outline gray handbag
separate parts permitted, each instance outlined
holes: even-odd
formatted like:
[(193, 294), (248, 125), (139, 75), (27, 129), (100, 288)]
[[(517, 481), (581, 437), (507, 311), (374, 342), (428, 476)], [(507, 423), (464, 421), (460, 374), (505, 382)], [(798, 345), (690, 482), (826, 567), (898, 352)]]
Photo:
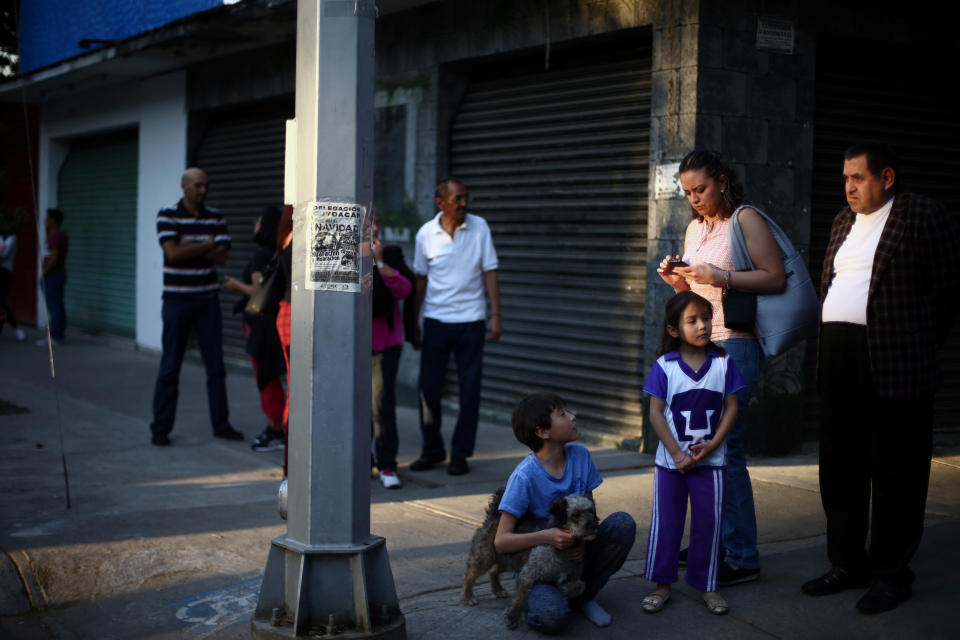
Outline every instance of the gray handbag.
[(730, 246), (732, 258), (737, 270), (751, 270), (755, 268), (750, 258), (739, 222), (738, 215), (743, 206), (750, 206), (763, 217), (780, 249), (786, 280), (785, 290), (778, 294), (757, 294), (757, 306), (754, 332), (766, 357), (773, 357), (779, 355), (802, 340), (815, 335), (819, 319), (819, 300), (803, 258), (780, 227), (767, 215), (752, 205), (743, 205), (735, 210), (731, 216), (730, 229)]

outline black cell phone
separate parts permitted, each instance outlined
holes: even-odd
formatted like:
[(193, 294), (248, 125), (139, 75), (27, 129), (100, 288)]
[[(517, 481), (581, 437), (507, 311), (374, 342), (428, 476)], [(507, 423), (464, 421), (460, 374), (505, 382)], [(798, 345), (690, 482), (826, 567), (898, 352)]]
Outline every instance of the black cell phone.
[(682, 260), (678, 259), (670, 259), (667, 264), (671, 267), (688, 267), (688, 264)]

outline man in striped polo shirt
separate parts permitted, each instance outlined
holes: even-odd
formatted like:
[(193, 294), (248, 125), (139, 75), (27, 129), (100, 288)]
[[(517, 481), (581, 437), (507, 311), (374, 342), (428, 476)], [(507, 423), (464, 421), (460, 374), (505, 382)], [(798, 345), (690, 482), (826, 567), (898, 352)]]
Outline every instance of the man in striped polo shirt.
[(179, 373), (191, 330), (195, 331), (207, 375), (207, 389), (210, 417), (215, 436), (231, 440), (243, 440), (243, 435), (232, 428), (229, 422), (222, 348), (221, 316), (218, 297), (219, 283), (215, 265), (226, 262), (231, 240), (225, 220), (219, 211), (204, 206), (208, 188), (208, 177), (200, 168), (190, 168), (184, 172), (181, 182), (184, 197), (173, 207), (162, 209), (157, 216), (157, 235), (164, 254), (163, 299), (162, 311), (163, 329), (162, 341), (163, 353), (156, 383), (153, 405), (152, 443), (159, 446), (170, 445), (169, 432), (173, 429), (178, 393)]

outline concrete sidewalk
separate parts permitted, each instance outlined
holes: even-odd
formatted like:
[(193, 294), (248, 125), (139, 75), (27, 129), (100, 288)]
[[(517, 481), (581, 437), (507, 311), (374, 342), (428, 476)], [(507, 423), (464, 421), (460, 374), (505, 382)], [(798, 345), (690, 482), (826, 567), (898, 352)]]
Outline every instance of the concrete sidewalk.
[[(234, 371), (227, 377), (232, 424), (248, 438), (239, 443), (214, 440), (209, 427), (202, 366), (184, 364), (177, 423), (171, 448), (149, 445), (150, 407), (158, 357), (117, 343), (80, 336), (55, 349), (57, 381), (52, 383), (46, 349), (0, 338), (0, 402), (0, 493), (0, 639), (250, 638), (249, 623), (271, 539), (286, 531), (275, 510), (282, 452), (254, 453), (248, 443), (264, 426), (252, 374)], [(597, 629), (578, 616), (569, 636), (589, 638), (685, 638), (699, 634), (736, 638), (954, 637), (952, 618), (960, 592), (960, 447), (937, 449), (927, 507), (927, 531), (913, 565), (918, 577), (913, 598), (890, 613), (868, 618), (855, 612), (856, 591), (819, 599), (802, 596), (799, 584), (827, 569), (815, 454), (751, 461), (760, 527), (763, 576), (760, 581), (723, 590), (732, 610), (724, 619), (708, 615), (695, 592), (679, 582), (673, 600), (660, 615), (643, 615), (638, 602), (652, 587), (641, 577), (652, 494), (651, 456), (592, 446), (593, 457), (606, 482), (595, 493), (600, 514), (625, 510), (638, 521), (638, 540), (626, 564), (601, 594), (600, 601), (615, 618), (609, 629)], [(501, 616), (506, 603), (493, 597), (484, 579), (477, 589), (480, 605), (462, 608), (458, 599), (469, 542), (491, 492), (501, 485), (526, 450), (514, 440), (507, 425), (482, 424), (470, 475), (453, 478), (441, 468), (414, 475), (404, 467), (420, 453), (416, 409), (400, 408), (402, 490), (386, 491), (374, 479), (371, 489), (371, 532), (385, 536), (409, 638), (475, 638), (535, 636), (529, 630), (506, 631)], [(60, 442), (61, 431), (69, 477), (71, 508), (67, 510)]]

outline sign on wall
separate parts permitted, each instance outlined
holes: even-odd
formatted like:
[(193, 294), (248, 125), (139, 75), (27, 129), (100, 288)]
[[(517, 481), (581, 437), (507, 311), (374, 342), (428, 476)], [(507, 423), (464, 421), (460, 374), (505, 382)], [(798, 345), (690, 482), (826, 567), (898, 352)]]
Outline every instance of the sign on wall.
[(756, 42), (756, 49), (788, 54), (793, 54), (795, 36), (794, 25), (792, 20), (758, 16)]
[(681, 198), (685, 197), (679, 177), (679, 162), (671, 162), (657, 165), (655, 172), (655, 191), (657, 199)]

